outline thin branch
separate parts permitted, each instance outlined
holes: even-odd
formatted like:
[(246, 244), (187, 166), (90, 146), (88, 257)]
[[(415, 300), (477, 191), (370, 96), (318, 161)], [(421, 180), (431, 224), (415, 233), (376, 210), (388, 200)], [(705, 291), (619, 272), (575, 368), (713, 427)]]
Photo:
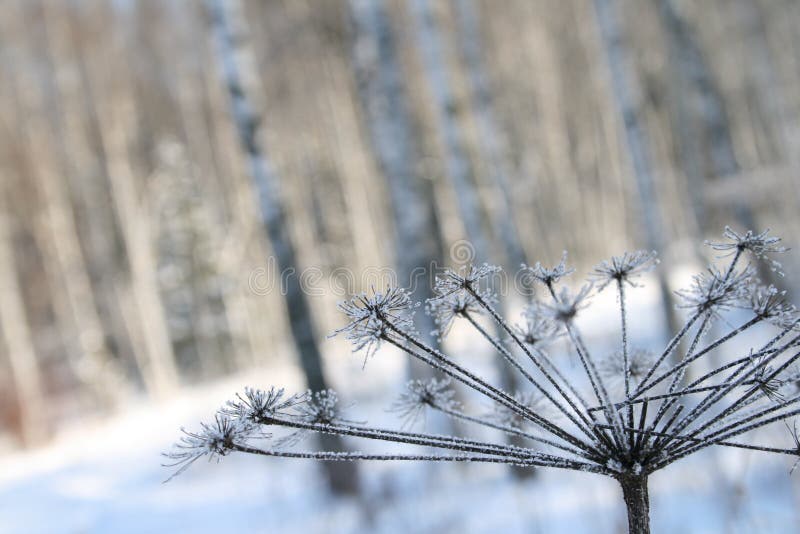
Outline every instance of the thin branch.
[[(623, 361), (624, 383), (626, 400), (630, 397), (630, 387), (631, 375), (628, 351), (627, 317), (623, 278), (619, 277), (616, 279), (620, 306), (621, 338)], [(633, 405), (629, 403), (627, 407), (627, 418), (629, 427), (633, 427), (634, 413)], [(629, 432), (629, 446), (634, 447), (634, 434)]]
[[(514, 357), (501, 343), (478, 324), (468, 312), (464, 312), (463, 315), (480, 334), (491, 343), (494, 348), (502, 355), (504, 359), (516, 369), (546, 398), (563, 414), (568, 418), (582, 431), (589, 437), (596, 437), (591, 430), (592, 425), (581, 412), (576, 410), (574, 414), (568, 410), (560, 403), (543, 387), (518, 363)], [(576, 415), (581, 418), (582, 422), (577, 420)]]
[(238, 444), (234, 444), (230, 450), (258, 455), (276, 457), (310, 459), (329, 461), (379, 460), (390, 461), (424, 461), (447, 462), (466, 462), (512, 464), (512, 465), (536, 467), (553, 467), (608, 475), (609, 471), (601, 466), (571, 460), (557, 461), (550, 461), (535, 459), (525, 459), (506, 457), (472, 456), (464, 455), (418, 455), (396, 454), (370, 454), (357, 452), (309, 451), (288, 451), (264, 449)]
[(423, 343), (387, 322), (390, 329), (406, 341), (426, 353), (431, 357), (424, 356), (391, 338), (386, 339), (391, 343), (410, 355), (417, 358), (462, 383), (535, 423), (552, 434), (586, 451), (592, 451), (593, 447), (579, 438), (560, 428), (520, 404), (517, 400), (454, 363), (437, 350), (427, 346)]
[(580, 410), (571, 398), (554, 378), (551, 374), (534, 355), (525, 344), (516, 334), (510, 326), (478, 292), (467, 286), (467, 291), (474, 297), (480, 306), (486, 310), (497, 324), (508, 334), (518, 347), (522, 350), (562, 397), (577, 414), (581, 414)]
[(509, 426), (499, 424), (488, 420), (473, 416), (468, 415), (462, 412), (434, 406), (432, 408), (451, 417), (501, 431), (513, 435), (517, 436), (560, 449), (580, 457), (594, 461), (598, 460), (598, 457), (575, 448), (557, 443), (551, 440), (534, 435)]
[[(726, 441), (718, 441), (714, 444), (725, 446), (752, 450), (784, 454), (797, 456), (798, 453), (796, 448), (785, 449), (758, 445)], [(695, 438), (668, 433), (659, 432), (650, 430), (644, 430), (630, 427), (625, 430), (639, 434), (670, 438), (672, 440), (695, 443), (705, 443), (705, 438)]]

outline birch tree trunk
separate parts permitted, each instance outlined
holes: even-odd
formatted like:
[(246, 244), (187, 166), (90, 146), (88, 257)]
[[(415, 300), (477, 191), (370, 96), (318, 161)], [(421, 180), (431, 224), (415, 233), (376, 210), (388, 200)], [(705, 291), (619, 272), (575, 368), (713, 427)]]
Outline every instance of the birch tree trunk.
[[(796, 48), (787, 42), (774, 42), (781, 35), (777, 28), (773, 27), (766, 18), (770, 9), (780, 10), (778, 16), (790, 25), (792, 34), (796, 35), (796, 3), (790, 2), (787, 6), (775, 7), (769, 2), (737, 1), (730, 6), (734, 21), (734, 28), (738, 29), (746, 52), (745, 60), (748, 67), (743, 74), (745, 78), (750, 78), (758, 98), (750, 106), (754, 108), (747, 116), (754, 118), (763, 113), (763, 117), (759, 122), (763, 122), (761, 135), (767, 143), (776, 145), (772, 149), (778, 151), (784, 157), (784, 163), (795, 169), (800, 165), (800, 123), (797, 110), (796, 95), (790, 92), (787, 99), (785, 70), (781, 72), (779, 60), (783, 58), (797, 58)], [(800, 182), (796, 179), (786, 179), (795, 199), (794, 207), (800, 200)], [(777, 47), (783, 53), (774, 53)], [(795, 92), (797, 86), (790, 86)], [(758, 126), (754, 125), (754, 129), (759, 130)], [(774, 135), (769, 134), (774, 128)]]
[(422, 61), (426, 85), (433, 100), (435, 127), (442, 150), (446, 173), (451, 182), (456, 196), (459, 213), (466, 235), (474, 248), (476, 261), (486, 261), (491, 255), (490, 245), (483, 221), (483, 209), (473, 179), (472, 167), (456, 116), (456, 103), (448, 75), (448, 68), (443, 47), (442, 36), (435, 10), (443, 5), (426, 0), (410, 0), (409, 7), (412, 16), (416, 47)]
[[(475, 0), (457, 0), (455, 4), (458, 29), (459, 49), (466, 68), (469, 82), (472, 107), (477, 126), (479, 142), (479, 150), (483, 155), (488, 176), (493, 187), (494, 201), (493, 209), (489, 210), (495, 234), (502, 240), (506, 259), (506, 266), (516, 271), (522, 264), (528, 264), (527, 255), (521, 241), (515, 221), (510, 183), (510, 167), (507, 161), (505, 136), (498, 126), (492, 104), (492, 93), (486, 73), (480, 27), (480, 19)], [(535, 177), (529, 176), (526, 180), (535, 180)]]
[[(234, 368), (245, 368), (240, 364), (250, 358), (242, 354), (243, 344), (234, 337), (233, 331), (241, 332), (241, 324), (231, 325), (229, 321), (242, 315), (235, 310), (227, 311), (238, 304), (230, 297), (231, 291), (220, 287), (226, 284), (212, 279), (225, 277), (219, 256), (206, 257), (205, 250), (219, 251), (224, 240), (225, 224), (221, 211), (213, 200), (223, 198), (215, 176), (216, 170), (209, 134), (210, 127), (203, 112), (201, 63), (206, 50), (192, 41), (190, 36), (200, 34), (201, 30), (192, 17), (182, 28), (174, 30), (172, 42), (188, 59), (175, 68), (175, 76), (172, 81), (181, 135), (186, 147), (185, 158), (178, 161), (189, 186), (194, 195), (188, 203), (190, 212), (184, 216), (191, 220), (193, 250), (188, 250), (193, 272), (191, 278), (195, 297), (192, 312), (192, 341), (206, 377), (218, 376)], [(221, 324), (211, 336), (206, 333), (207, 324)], [(231, 354), (221, 359), (220, 354)], [(175, 174), (169, 168), (166, 173)], [(214, 290), (208, 291), (211, 283)]]
[[(258, 98), (260, 93), (255, 58), (250, 46), (246, 21), (242, 6), (238, 0), (206, 0), (211, 16), (223, 81), (228, 90), (232, 117), (236, 124), (240, 142), (256, 192), (261, 214), (262, 227), (269, 239), (279, 272), (288, 273), (290, 269), (296, 269), (296, 253), (288, 232), (287, 222), (279, 191), (279, 181), (262, 146), (260, 123), (264, 117), (264, 110)], [(286, 276), (285, 281), (285, 301), (291, 333), (308, 385), (312, 390), (319, 391), (327, 388), (312, 315), (298, 276)], [(356, 493), (358, 489), (357, 473), (353, 463), (328, 462), (324, 464), (333, 489), (338, 492)], [(336, 436), (322, 435), (321, 440), (325, 447), (341, 449), (343, 445)]]
[[(688, 179), (694, 207), (700, 232), (709, 231), (709, 217), (704, 208), (706, 179), (709, 185), (741, 172), (732, 141), (731, 130), (724, 102), (692, 28), (680, 11), (674, 0), (659, 0), (659, 14), (669, 39), (674, 91), (673, 97), (677, 135), (684, 170)], [(739, 225), (747, 229), (756, 229), (754, 214), (746, 202), (740, 200), (733, 204), (733, 215)]]
[[(202, 83), (209, 108), (210, 139), (211, 147), (219, 174), (219, 192), (227, 201), (228, 223), (222, 245), (217, 253), (217, 263), (221, 272), (230, 277), (239, 277), (243, 265), (248, 265), (249, 257), (256, 257), (259, 265), (266, 254), (267, 243), (260, 239), (252, 239), (253, 235), (261, 235), (258, 208), (253, 201), (251, 182), (246, 171), (246, 166), (239, 153), (238, 135), (229, 118), (228, 94), (214, 68), (215, 61), (206, 60), (201, 63)], [(226, 308), (233, 336), (241, 347), (237, 354), (241, 355), (238, 367), (242, 368), (265, 361), (267, 351), (282, 342), (284, 335), (280, 324), (265, 328), (261, 320), (264, 309), (270, 305), (262, 296), (255, 295), (247, 288), (238, 285), (225, 292)], [(203, 46), (203, 57), (216, 60), (216, 43), (206, 41)], [(241, 243), (253, 242), (254, 246), (242, 247)]]
[[(471, 262), (478, 263), (490, 260), (493, 252), (482, 216), (483, 211), (467, 150), (455, 112), (456, 106), (455, 98), (448, 75), (448, 70), (437, 13), (433, 10), (442, 5), (423, 0), (411, 0), (410, 5), (418, 51), (422, 58), (425, 81), (433, 100), (436, 130), (439, 135), (445, 162), (445, 170), (451, 181), (456, 196), (459, 214), (465, 229), (466, 235), (474, 250)], [(504, 389), (517, 390), (518, 382), (517, 375), (504, 361), (497, 359), (497, 367)], [(501, 337), (496, 325), (491, 325), (496, 337)]]
[[(426, 190), (415, 171), (418, 154), (414, 145), (414, 133), (408, 101), (404, 86), (396, 39), (384, 0), (349, 0), (350, 12), (354, 28), (353, 63), (358, 91), (371, 147), (388, 187), (394, 224), (395, 260), (400, 286), (410, 285), (416, 299), (423, 301), (433, 296), (429, 278), (429, 268), (440, 261), (440, 237), (430, 190)], [(427, 314), (418, 314), (420, 331), (429, 343), (434, 341), (431, 335), (436, 326)], [(411, 363), (412, 375), (428, 375), (427, 366), (419, 366)]]
[[(619, 21), (614, 0), (593, 0), (602, 44), (605, 50), (609, 69), (610, 87), (624, 130), (633, 172), (640, 199), (639, 209), (644, 228), (647, 247), (658, 252), (664, 252), (663, 220), (660, 211), (648, 146), (647, 136), (641, 121), (641, 95), (637, 84), (636, 69), (628, 49)], [(674, 312), (673, 300), (664, 271), (659, 269), (657, 273), (661, 297), (664, 323), (667, 327), (667, 335), (677, 331), (678, 322)]]

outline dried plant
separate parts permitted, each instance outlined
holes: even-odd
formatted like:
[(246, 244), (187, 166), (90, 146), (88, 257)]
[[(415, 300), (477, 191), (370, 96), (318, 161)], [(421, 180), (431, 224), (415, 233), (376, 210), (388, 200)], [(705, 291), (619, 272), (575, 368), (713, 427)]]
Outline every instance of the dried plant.
[[(413, 328), (413, 303), (401, 288), (356, 297), (339, 305), (349, 322), (337, 332), (353, 343), (354, 350), (371, 358), (384, 343), (433, 368), (446, 378), (412, 382), (392, 407), (406, 426), (429, 409), (470, 424), (491, 428), (516, 437), (515, 445), (457, 436), (370, 427), (342, 417), (332, 391), (286, 396), (282, 390), (248, 390), (218, 413), (214, 422), (195, 433), (185, 431), (181, 442), (167, 455), (180, 472), (200, 457), (218, 458), (232, 452), (334, 461), (351, 460), (401, 460), (449, 462), (484, 462), (575, 470), (616, 478), (622, 487), (631, 532), (649, 532), (648, 476), (682, 458), (712, 446), (741, 448), (800, 457), (796, 428), (792, 425), (788, 448), (741, 442), (753, 430), (789, 420), (800, 413), (797, 362), (800, 339), (797, 312), (777, 289), (757, 284), (753, 269), (745, 263), (747, 254), (775, 263), (768, 255), (785, 251), (776, 238), (750, 232), (739, 234), (727, 229), (724, 242), (709, 244), (714, 250), (727, 252), (724, 266), (711, 266), (685, 290), (677, 292), (687, 320), (662, 349), (653, 353), (633, 347), (628, 334), (627, 292), (639, 286), (632, 280), (657, 264), (654, 252), (627, 253), (599, 264), (577, 294), (559, 284), (574, 271), (566, 266), (566, 256), (552, 270), (539, 264), (528, 271), (546, 290), (547, 300), (533, 303), (524, 311), (522, 324), (512, 325), (498, 313), (485, 280), (499, 270), (489, 264), (446, 273), (436, 282), (436, 297), (429, 302), (426, 310), (435, 316), (441, 336), (447, 335), (454, 320), (464, 320), (478, 331), (500, 358), (518, 372), (528, 385), (524, 391), (506, 392), (458, 360), (425, 343)], [(607, 329), (620, 331), (619, 351), (605, 361), (596, 362), (574, 319), (588, 306), (591, 295), (607, 287), (615, 287), (620, 315)], [(434, 449), (397, 454), (327, 451), (296, 451), (285, 448), (298, 440), (282, 438), (263, 448), (253, 442), (270, 438), (263, 430), (283, 426), (296, 436), (312, 432), (421, 446)], [(559, 369), (546, 347), (561, 335), (581, 363), (578, 367)], [(489, 415), (473, 415), (455, 399), (454, 386), (462, 387), (494, 405)], [(770, 340), (759, 347), (745, 347), (744, 333), (761, 323), (774, 330)], [(719, 354), (714, 369), (689, 380), (686, 373), (695, 362), (710, 363), (713, 352)], [(750, 317), (738, 326), (728, 326), (726, 312), (746, 310)], [(494, 337), (475, 317), (485, 315), (497, 324), (504, 338)], [(705, 343), (712, 323), (720, 319), (727, 332)]]

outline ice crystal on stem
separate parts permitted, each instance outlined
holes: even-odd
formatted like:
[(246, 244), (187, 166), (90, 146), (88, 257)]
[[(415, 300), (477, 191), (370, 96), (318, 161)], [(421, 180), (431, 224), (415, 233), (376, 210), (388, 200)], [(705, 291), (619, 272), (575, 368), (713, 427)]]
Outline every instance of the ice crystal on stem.
[(524, 323), (513, 325), (513, 334), (524, 342), (530, 349), (538, 349), (543, 348), (560, 337), (563, 333), (559, 325), (543, 313), (539, 305), (535, 304), (528, 307), (523, 314)]
[(200, 458), (208, 456), (210, 460), (217, 460), (233, 451), (237, 443), (243, 443), (254, 433), (254, 426), (241, 419), (231, 417), (221, 412), (216, 415), (213, 423), (201, 423), (199, 431), (192, 432), (182, 428), (183, 435), (170, 451), (163, 455), (170, 460), (165, 466), (178, 468), (173, 474), (170, 479), (185, 471), (190, 465)]
[(732, 271), (729, 275), (724, 274), (715, 267), (711, 266), (706, 272), (694, 276), (692, 284), (688, 289), (676, 291), (677, 295), (684, 301), (679, 307), (689, 309), (693, 309), (698, 312), (707, 312), (718, 314), (733, 307), (741, 301), (754, 275), (753, 270), (749, 267), (738, 273)]
[(651, 270), (659, 263), (655, 252), (642, 250), (631, 253), (626, 252), (621, 256), (614, 256), (609, 260), (605, 260), (595, 266), (590, 278), (597, 286), (598, 291), (602, 291), (609, 284), (616, 281), (622, 281), (627, 283), (633, 287), (637, 286), (633, 279), (644, 273)]
[[(337, 307), (351, 320), (348, 324), (334, 332), (332, 336), (343, 334), (347, 340), (352, 342), (354, 352), (364, 351), (365, 361), (375, 354), (383, 341), (397, 334), (397, 330), (413, 332), (413, 319), (410, 311), (414, 306), (403, 288), (390, 288), (383, 292), (375, 292), (370, 296), (362, 294), (347, 301), (340, 302)], [(390, 321), (393, 328), (388, 327)]]
[(462, 290), (477, 289), (478, 283), (501, 271), (501, 267), (484, 263), (478, 266), (474, 265), (464, 266), (457, 270), (451, 269), (445, 270), (444, 274), (436, 278), (434, 290), (438, 298), (443, 298), (451, 294)]
[(243, 395), (237, 393), (236, 400), (229, 401), (223, 411), (229, 415), (254, 424), (263, 423), (279, 415), (289, 415), (289, 410), (307, 401), (307, 394), (297, 394), (286, 396), (283, 388), (271, 387), (268, 391), (246, 387)]
[[(630, 348), (628, 355), (628, 372), (631, 379), (635, 382), (640, 382), (646, 375), (655, 360), (655, 356), (651, 351), (640, 348)], [(607, 357), (600, 365), (601, 373), (610, 380), (615, 382), (619, 382), (624, 379), (625, 373), (625, 362), (623, 352), (619, 349)]]
[(723, 242), (716, 242), (706, 241), (706, 244), (715, 250), (725, 252), (731, 255), (744, 251), (748, 251), (756, 258), (767, 262), (771, 269), (782, 276), (781, 264), (767, 255), (773, 254), (781, 254), (789, 251), (786, 247), (779, 245), (781, 238), (773, 236), (768, 236), (770, 229), (757, 233), (749, 229), (741, 234), (726, 226), (723, 235), (729, 241)]
[(407, 424), (415, 420), (427, 408), (431, 408), (446, 411), (454, 411), (460, 409), (460, 404), (455, 398), (455, 392), (451, 387), (451, 379), (438, 380), (434, 378), (426, 380), (416, 379), (408, 382), (404, 391), (392, 405), (390, 411), (397, 413)]
[(341, 415), (341, 411), (338, 405), (339, 401), (337, 393), (331, 389), (307, 393), (307, 401), (296, 406), (296, 416), (305, 422), (314, 424), (329, 425), (341, 422), (351, 422), (344, 419)]
[(567, 252), (564, 251), (561, 259), (558, 264), (551, 268), (544, 267), (539, 261), (532, 267), (522, 266), (534, 279), (548, 287), (551, 287), (565, 277), (575, 272), (575, 268), (571, 268), (566, 265), (567, 257)]
[[(483, 314), (484, 310), (473, 295), (466, 290), (460, 289), (447, 292), (441, 296), (437, 296), (428, 300), (426, 304), (426, 311), (432, 316), (437, 327), (433, 334), (441, 340), (448, 334), (456, 318), (479, 315)], [(477, 294), (486, 302), (494, 303), (496, 299), (490, 291), (476, 289)]]
[(588, 307), (588, 299), (593, 288), (592, 284), (584, 284), (578, 292), (574, 293), (567, 287), (561, 288), (556, 300), (549, 304), (543, 304), (542, 309), (551, 317), (555, 320), (565, 324), (571, 323), (580, 311)]
[(751, 284), (747, 291), (747, 301), (746, 303), (756, 316), (774, 323), (779, 326), (791, 323), (795, 321), (797, 317), (797, 310), (795, 306), (788, 303), (785, 301), (786, 291), (781, 291), (771, 285), (768, 286), (756, 284)]

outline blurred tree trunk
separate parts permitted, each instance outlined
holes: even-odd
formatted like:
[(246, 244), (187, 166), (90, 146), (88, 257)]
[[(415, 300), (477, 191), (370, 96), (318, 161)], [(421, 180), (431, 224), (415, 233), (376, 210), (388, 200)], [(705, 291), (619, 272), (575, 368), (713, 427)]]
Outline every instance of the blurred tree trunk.
[[(375, 158), (388, 186), (394, 224), (395, 264), (398, 270), (398, 282), (400, 286), (409, 285), (415, 299), (423, 301), (433, 296), (430, 268), (441, 263), (441, 242), (431, 186), (422, 182), (415, 169), (419, 156), (414, 142), (415, 136), (406, 91), (404, 87), (396, 37), (392, 27), (388, 7), (383, 0), (349, 0), (354, 37), (352, 62), (370, 144)], [(427, 343), (436, 343), (431, 334), (437, 327), (428, 314), (419, 314), (417, 320), (421, 332)], [(426, 376), (431, 374), (426, 366), (411, 362), (410, 367), (413, 376)]]
[[(672, 120), (678, 154), (678, 161), (687, 180), (687, 186), (698, 235), (702, 236), (708, 228), (708, 215), (706, 211), (704, 166), (702, 160), (702, 147), (698, 145), (696, 131), (691, 123), (692, 119), (685, 94), (692, 79), (698, 84), (696, 88), (708, 93), (703, 74), (695, 69), (703, 67), (696, 44), (691, 40), (693, 36), (688, 35), (688, 27), (679, 19), (671, 0), (657, 0), (662, 23), (666, 31), (670, 55), (670, 75), (667, 82), (668, 95), (671, 88)], [(706, 106), (702, 106), (703, 111), (709, 111)]]
[[(137, 180), (130, 153), (130, 137), (136, 129), (134, 102), (125, 63), (125, 56), (120, 44), (122, 37), (119, 33), (110, 34), (103, 50), (79, 49), (84, 62), (89, 90), (94, 96), (90, 103), (97, 123), (95, 131), (98, 137), (112, 202), (124, 244), (129, 268), (130, 291), (120, 290), (119, 294), (125, 319), (134, 341), (135, 355), (147, 390), (155, 397), (166, 397), (179, 386), (179, 376), (159, 289), (157, 274), (157, 262), (150, 224), (152, 220), (147, 198)], [(114, 12), (106, 2), (93, 14), (110, 27), (115, 23)]]
[(59, 99), (58, 111), (61, 115), (63, 133), (59, 137), (67, 161), (70, 190), (75, 205), (74, 212), (79, 215), (76, 230), (81, 239), (89, 281), (94, 288), (96, 311), (102, 327), (107, 346), (116, 355), (119, 362), (135, 363), (136, 350), (124, 316), (117, 273), (124, 261), (119, 249), (121, 238), (109, 200), (110, 194), (101, 159), (96, 154), (100, 136), (94, 105), (94, 95), (89, 83), (81, 41), (85, 38), (74, 21), (76, 7), (64, 4), (57, 9), (52, 2), (44, 2), (48, 34), (48, 47), (52, 63), (57, 65), (55, 86)]
[[(250, 47), (248, 31), (243, 8), (238, 0), (207, 0), (214, 31), (223, 81), (228, 90), (232, 118), (236, 124), (243, 153), (249, 164), (249, 171), (254, 184), (261, 213), (263, 229), (268, 237), (280, 274), (297, 268), (295, 250), (288, 231), (287, 220), (279, 191), (279, 181), (262, 146), (263, 140), (260, 135), (264, 111), (258, 98), (260, 84), (254, 55)], [(285, 299), (290, 329), (308, 385), (314, 392), (327, 388), (312, 315), (298, 276), (286, 276), (285, 281)], [(325, 466), (332, 487), (336, 492), (357, 493), (358, 479), (355, 464), (347, 462), (325, 462)], [(343, 449), (343, 444), (337, 436), (321, 435), (321, 443), (327, 448)]]
[[(187, 165), (192, 171), (192, 179), (200, 190), (207, 211), (214, 209), (213, 214), (216, 224), (208, 225), (204, 230), (213, 244), (210, 248), (217, 253), (213, 257), (206, 259), (216, 275), (226, 278), (229, 274), (226, 259), (221, 257), (219, 252), (224, 249), (226, 221), (219, 202), (208, 202), (212, 199), (221, 199), (225, 196), (220, 186), (219, 177), (222, 172), (214, 156), (213, 141), (211, 137), (213, 128), (206, 114), (201, 112), (204, 108), (203, 86), (206, 67), (201, 64), (207, 56), (205, 47), (199, 48), (192, 38), (201, 33), (201, 29), (187, 21), (183, 32), (176, 32), (176, 41), (192, 60), (189, 66), (182, 66), (178, 72), (175, 81), (176, 103), (178, 107), (182, 132), (187, 148)], [(234, 362), (234, 368), (244, 369), (253, 363), (252, 350), (244, 335), (245, 327), (244, 303), (235, 289), (223, 287), (218, 290), (223, 303), (226, 333), (232, 355), (224, 360)], [(201, 342), (197, 344), (204, 360), (214, 368), (220, 368), (220, 351), (225, 350), (227, 345), (217, 341), (211, 345)], [(201, 332), (213, 315), (206, 303), (197, 317), (195, 330)], [(235, 268), (239, 268), (241, 264), (237, 261)], [(204, 303), (210, 299), (204, 298)]]
[[(709, 231), (709, 217), (704, 208), (706, 182), (710, 186), (740, 172), (724, 102), (689, 21), (682, 14), (675, 0), (659, 0), (659, 14), (668, 37), (672, 70), (668, 87), (672, 89), (673, 113), (682, 166), (689, 182), (693, 205), (701, 234)], [(753, 212), (743, 199), (733, 205), (733, 216), (742, 228), (757, 230)]]
[(101, 117), (101, 135), (113, 200), (125, 244), (130, 269), (132, 297), (135, 303), (141, 338), (145, 345), (146, 357), (139, 360), (143, 375), (150, 391), (159, 398), (171, 394), (179, 384), (179, 375), (167, 326), (165, 313), (159, 290), (157, 275), (157, 262), (150, 224), (152, 214), (145, 196), (137, 190), (134, 173), (130, 162), (128, 132), (133, 130), (133, 103), (119, 95), (115, 95), (108, 111), (98, 113)]
[[(422, 59), (425, 81), (433, 101), (435, 120), (435, 128), (439, 136), (445, 162), (445, 171), (450, 179), (456, 195), (459, 214), (472, 249), (471, 257), (466, 261), (478, 264), (491, 260), (494, 251), (483, 220), (483, 210), (466, 144), (461, 133), (462, 128), (458, 121), (456, 100), (448, 74), (449, 67), (444, 52), (438, 9), (442, 4), (434, 4), (424, 0), (411, 0), (410, 5), (418, 51)], [(520, 384), (517, 375), (502, 359), (498, 359), (497, 367), (504, 388), (514, 392)], [(501, 337), (497, 325), (491, 324), (490, 331), (497, 337)], [(458, 262), (462, 258), (449, 258)]]
[[(63, 299), (66, 306), (60, 318), (61, 328), (74, 333), (66, 339), (76, 339), (78, 358), (72, 364), (78, 378), (97, 397), (98, 405), (106, 409), (111, 408), (118, 403), (124, 384), (122, 373), (106, 345), (104, 330), (95, 303), (94, 295), (76, 226), (74, 210), (68, 189), (68, 152), (62, 143), (67, 136), (56, 103), (58, 89), (47, 83), (37, 83), (30, 78), (31, 70), (23, 67), (15, 75), (18, 103), (27, 115), (19, 131), (27, 142), (29, 152), (36, 163), (32, 170), (38, 184), (38, 192), (43, 201), (47, 232), (39, 232), (43, 250), (49, 250), (54, 261), (46, 268), (51, 278), (51, 291), (63, 292)], [(45, 10), (43, 21), (44, 32), (43, 55), (48, 56), (51, 51), (50, 30), (45, 23), (48, 14)], [(49, 120), (45, 114), (46, 110), (57, 110)], [(44, 81), (58, 80), (57, 72), (54, 77), (47, 77)], [(46, 57), (50, 67), (55, 67), (50, 57)]]
[[(218, 172), (220, 198), (225, 200), (229, 217), (222, 244), (217, 252), (216, 261), (220, 271), (230, 278), (240, 277), (242, 269), (249, 265), (248, 260), (254, 256), (261, 265), (267, 245), (262, 239), (252, 240), (253, 235), (261, 235), (258, 208), (253, 201), (251, 181), (247, 174), (247, 166), (241, 157), (236, 127), (230, 121), (228, 93), (214, 68), (216, 61), (215, 43), (205, 38), (202, 50), (201, 69), (202, 78), (201, 82), (208, 105), (210, 146)], [(235, 342), (241, 348), (235, 353), (239, 356), (238, 367), (243, 368), (271, 359), (267, 351), (284, 341), (284, 333), (279, 323), (265, 329), (262, 319), (264, 312), (273, 303), (265, 301), (262, 295), (255, 295), (250, 287), (237, 285), (224, 292), (226, 312)], [(203, 20), (202, 31), (207, 32), (207, 21)]]
[[(662, 231), (663, 225), (648, 146), (648, 138), (641, 120), (642, 97), (637, 80), (637, 71), (619, 21), (615, 0), (593, 0), (602, 44), (605, 50), (609, 69), (610, 89), (623, 125), (634, 177), (640, 197), (639, 211), (642, 219), (647, 247), (660, 253), (665, 252), (665, 243)], [(678, 322), (674, 309), (673, 300), (664, 269), (656, 269), (662, 304), (663, 322), (667, 328), (667, 338), (678, 332)], [(679, 357), (676, 350), (675, 357)]]
[(457, 116), (457, 103), (449, 79), (449, 68), (444, 51), (438, 10), (443, 9), (444, 4), (432, 3), (427, 0), (411, 0), (408, 5), (412, 16), (416, 50), (422, 60), (425, 85), (431, 98), (434, 115), (435, 130), (439, 138), (447, 176), (450, 180), (456, 196), (459, 215), (467, 238), (474, 249), (474, 261), (479, 262), (488, 261), (492, 253), (483, 218), (483, 208), (474, 179), (474, 175), (467, 148)]
[[(736, 178), (742, 170), (737, 158), (724, 100), (718, 88), (712, 72), (689, 21), (681, 12), (681, 7), (673, 0), (659, 0), (659, 14), (669, 40), (671, 65), (668, 88), (672, 90), (673, 115), (680, 153), (680, 160), (689, 183), (689, 189), (700, 233), (719, 234), (722, 225), (731, 217), (740, 230), (760, 231), (756, 216), (748, 199), (736, 197), (730, 206), (711, 205), (711, 214), (705, 207), (707, 195), (706, 188), (725, 187), (726, 180)], [(758, 262), (756, 266), (762, 279), (779, 286), (783, 285), (764, 262)], [(720, 228), (710, 227), (716, 223)], [(761, 65), (760, 69), (770, 68)]]
[(12, 380), (15, 390), (21, 437), (24, 444), (31, 445), (40, 442), (47, 435), (46, 403), (45, 394), (29, 325), (14, 258), (14, 235), (9, 206), (10, 180), (3, 178), (0, 182), (0, 326), (0, 335), (9, 359)]
[[(482, 155), (492, 188), (492, 206), (489, 211), (495, 233), (502, 241), (506, 259), (506, 267), (516, 272), (520, 265), (529, 263), (515, 222), (510, 181), (510, 167), (506, 156), (507, 148), (504, 134), (498, 126), (492, 104), (492, 93), (484, 62), (484, 49), (481, 38), (480, 17), (476, 0), (457, 0), (455, 4), (458, 29), (457, 34), (462, 60), (466, 67), (469, 83), (471, 106), (477, 125), (479, 143), (478, 150)], [(525, 177), (532, 181), (534, 177)]]
[[(800, 164), (800, 124), (797, 100), (797, 78), (800, 68), (796, 64), (798, 44), (781, 37), (779, 20), (790, 28), (791, 35), (797, 36), (797, 18), (800, 13), (797, 3), (790, 1), (783, 4), (772, 2), (754, 2), (750, 0), (739, 0), (730, 4), (730, 12), (733, 17), (733, 25), (746, 53), (744, 60), (748, 68), (742, 70), (753, 99), (749, 103), (749, 114), (758, 144), (766, 144), (764, 152), (782, 156), (782, 164), (790, 166), (792, 174)], [(800, 181), (794, 178), (788, 180), (787, 194), (790, 190), (795, 198), (792, 206), (796, 209), (800, 196)], [(794, 80), (796, 85), (790, 86), (789, 99), (785, 87), (789, 80)], [(789, 60), (789, 64), (781, 69), (781, 61)]]

